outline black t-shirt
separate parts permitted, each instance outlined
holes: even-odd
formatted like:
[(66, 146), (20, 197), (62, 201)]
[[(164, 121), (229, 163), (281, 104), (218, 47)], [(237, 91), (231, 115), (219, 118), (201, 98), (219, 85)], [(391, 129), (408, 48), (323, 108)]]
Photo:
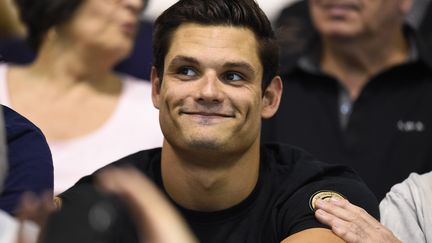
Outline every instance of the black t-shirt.
[[(188, 210), (173, 202), (173, 203), (185, 218), (191, 228), (201, 242), (211, 243), (230, 242), (278, 242), (295, 233), (310, 228), (327, 228), (316, 220), (310, 205), (310, 200), (315, 193), (321, 191), (329, 191), (336, 192), (342, 195), (353, 203), (362, 207), (375, 217), (379, 218), (378, 203), (375, 197), (356, 174), (346, 167), (325, 164), (315, 160), (312, 156), (299, 149), (284, 145), (271, 144), (261, 147), (261, 158), (259, 179), (255, 188), (251, 194), (239, 204), (225, 210), (214, 212), (200, 212)], [(136, 153), (111, 164), (111, 166), (121, 166), (130, 165), (138, 169), (149, 177), (163, 190), (160, 161), (161, 149), (153, 149)], [(86, 189), (93, 180), (93, 175), (82, 178), (75, 186), (61, 194), (64, 210), (78, 202)], [(119, 242), (131, 242), (127, 235), (128, 230), (122, 229), (116, 229), (125, 237)]]

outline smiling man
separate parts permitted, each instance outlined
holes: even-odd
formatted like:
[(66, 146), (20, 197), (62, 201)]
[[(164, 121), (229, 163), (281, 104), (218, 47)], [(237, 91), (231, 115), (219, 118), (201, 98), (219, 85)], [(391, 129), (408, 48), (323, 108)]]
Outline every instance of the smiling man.
[[(160, 123), (165, 139), (162, 148), (142, 151), (115, 162), (111, 166), (132, 166), (153, 180), (181, 213), (199, 240), (206, 243), (237, 242), (342, 242), (326, 226), (318, 222), (314, 216), (315, 202), (320, 199), (346, 198), (357, 203), (377, 217), (377, 200), (356, 175), (345, 167), (331, 166), (318, 162), (311, 156), (299, 149), (280, 144), (260, 145), (261, 120), (274, 116), (278, 108), (282, 93), (282, 81), (277, 74), (278, 50), (273, 32), (266, 16), (253, 0), (180, 0), (161, 15), (156, 21), (154, 37), (154, 65), (151, 78), (153, 87), (152, 93), (153, 103), (160, 113)], [(64, 211), (77, 204), (94, 180), (95, 174), (82, 179), (73, 187), (61, 195)], [(133, 242), (123, 226), (119, 233), (122, 242)], [(144, 190), (136, 193), (149, 193)]]

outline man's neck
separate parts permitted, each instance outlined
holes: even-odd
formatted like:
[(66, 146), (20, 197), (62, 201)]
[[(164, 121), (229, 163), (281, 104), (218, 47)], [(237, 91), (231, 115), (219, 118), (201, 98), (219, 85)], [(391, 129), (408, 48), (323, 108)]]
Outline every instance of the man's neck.
[(347, 41), (338, 41), (323, 39), (323, 49), (321, 63), (321, 68), (324, 72), (336, 77), (347, 90), (353, 100), (357, 99), (366, 84), (371, 78), (389, 67), (405, 62), (409, 54), (410, 49), (408, 41), (404, 36), (402, 30), (397, 30), (393, 35), (379, 36), (372, 38), (370, 36), (362, 39)]
[(172, 147), (168, 142), (164, 141), (161, 162), (163, 183), (166, 191), (175, 202), (188, 209), (208, 212), (222, 210), (236, 205), (245, 199), (251, 194), (257, 183), (259, 174), (259, 160), (260, 156), (259, 151), (259, 141), (255, 144), (245, 153), (240, 157), (235, 157), (221, 153), (202, 155), (180, 152)]

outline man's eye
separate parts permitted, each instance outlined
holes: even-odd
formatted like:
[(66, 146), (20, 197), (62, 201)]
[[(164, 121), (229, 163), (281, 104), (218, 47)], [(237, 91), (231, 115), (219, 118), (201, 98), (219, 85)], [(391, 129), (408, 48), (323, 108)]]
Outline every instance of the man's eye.
[(178, 72), (178, 74), (184, 75), (187, 76), (196, 76), (197, 73), (191, 68), (190, 68), (184, 67), (186, 68), (180, 68)]
[(228, 73), (226, 74), (225, 75), (225, 79), (231, 81), (237, 81), (244, 80), (244, 79), (240, 74), (236, 73)]

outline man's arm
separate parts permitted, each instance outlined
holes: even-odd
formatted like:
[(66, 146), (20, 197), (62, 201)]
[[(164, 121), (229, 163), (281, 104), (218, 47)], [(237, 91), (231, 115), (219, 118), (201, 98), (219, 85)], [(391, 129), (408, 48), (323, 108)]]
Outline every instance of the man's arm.
[(309, 242), (312, 243), (316, 242), (325, 243), (340, 243), (345, 242), (331, 231), (331, 230), (323, 228), (312, 228), (310, 229), (304, 230), (295, 234), (292, 235), (283, 240), (281, 243), (305, 243)]
[(396, 238), (392, 232), (370, 215), (363, 209), (352, 204), (346, 200), (327, 200), (329, 201), (319, 200), (316, 204), (317, 209), (315, 213), (316, 218), (322, 223), (329, 225), (334, 233), (349, 243), (378, 243), (382, 242), (389, 243), (400, 243), (401, 241)]

